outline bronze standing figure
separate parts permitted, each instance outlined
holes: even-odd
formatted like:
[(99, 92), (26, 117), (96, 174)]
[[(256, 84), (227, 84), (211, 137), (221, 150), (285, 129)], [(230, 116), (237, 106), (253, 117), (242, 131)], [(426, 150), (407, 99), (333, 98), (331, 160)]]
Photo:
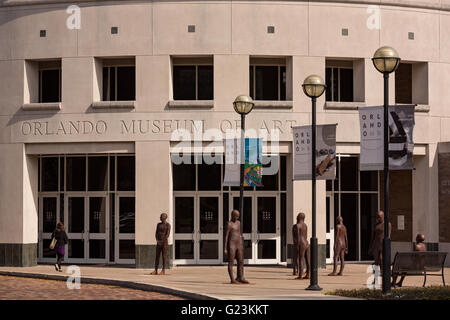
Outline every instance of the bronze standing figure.
[[(298, 275), (297, 279), (310, 279), (310, 269), (309, 244), (307, 240), (307, 226), (304, 222), (305, 218), (305, 214), (302, 212), (297, 215), (297, 219), (298, 223), (295, 225), (297, 229), (296, 234), (297, 232), (297, 238), (298, 248), (297, 246), (298, 254)], [(305, 259), (306, 265), (306, 274), (303, 274), (303, 259)]]
[[(334, 246), (333, 271), (328, 276), (335, 276), (337, 275), (342, 276), (345, 264), (345, 254), (348, 253), (348, 245), (347, 232), (346, 228), (343, 223), (343, 219), (342, 216), (338, 216), (336, 220), (337, 221), (335, 241), (334, 242)], [(340, 270), (338, 274), (336, 274), (337, 268), (338, 259), (340, 259)]]
[[(384, 212), (380, 210), (377, 214), (377, 222), (372, 232), (372, 236), (369, 248), (369, 252), (374, 258), (374, 264), (380, 267), (380, 271), (382, 272), (383, 260), (383, 256), (382, 254), (383, 250), (384, 228)], [(389, 221), (389, 232), (388, 236), (390, 239), (391, 233), (391, 224)]]
[[(294, 224), (292, 228), (293, 243), (292, 252), (292, 261), (293, 271), (293, 275), (298, 275), (298, 247), (297, 228), (297, 224)], [(297, 216), (297, 223), (299, 222)]]
[[(231, 214), (231, 220), (228, 222), (226, 231), (225, 240), (225, 248), (224, 252), (228, 259), (228, 272), (230, 279), (230, 284), (243, 283), (249, 283), (244, 277), (243, 262), (243, 245), (241, 233), (240, 228), (240, 222), (238, 219), (240, 215), (239, 210), (233, 210)], [(237, 275), (236, 280), (233, 276), (233, 266), (235, 258), (237, 261)]]
[(167, 267), (167, 260), (168, 240), (170, 233), (171, 225), (166, 221), (168, 217), (166, 213), (161, 213), (160, 218), (161, 222), (158, 223), (156, 228), (155, 237), (157, 242), (155, 262), (155, 270), (150, 274), (154, 275), (158, 275), (158, 269), (160, 258), (160, 256), (162, 253), (163, 265), (160, 275), (164, 275)]

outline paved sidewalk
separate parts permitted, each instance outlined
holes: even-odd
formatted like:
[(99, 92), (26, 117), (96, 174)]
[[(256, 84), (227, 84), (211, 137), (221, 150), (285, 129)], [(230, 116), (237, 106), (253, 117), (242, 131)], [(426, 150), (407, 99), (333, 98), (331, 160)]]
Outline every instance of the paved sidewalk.
[[(250, 285), (230, 285), (226, 266), (176, 266), (169, 270), (165, 276), (153, 276), (149, 274), (153, 270), (110, 266), (81, 266), (81, 275), (83, 280), (97, 279), (104, 279), (117, 282), (99, 282), (104, 284), (127, 285), (132, 288), (148, 288), (161, 293), (174, 294), (184, 293), (184, 297), (195, 299), (207, 298), (222, 299), (342, 299), (339, 297), (324, 295), (324, 292), (336, 289), (351, 289), (364, 288), (371, 273), (366, 273), (370, 265), (360, 264), (346, 264), (344, 276), (337, 277), (327, 276), (331, 271), (331, 266), (327, 266), (327, 269), (319, 269), (319, 283), (324, 291), (316, 292), (305, 290), (310, 280), (295, 280), (292, 274), (292, 269), (280, 266), (245, 266), (245, 277), (250, 281)], [(52, 265), (41, 265), (34, 267), (22, 268), (0, 267), (0, 274), (14, 272), (15, 273), (34, 274), (47, 277), (67, 277), (69, 274), (56, 272)], [(404, 282), (404, 287), (415, 286), (422, 286), (423, 277), (407, 277)], [(442, 285), (441, 277), (427, 277), (427, 285)], [(446, 268), (445, 272), (446, 278), (450, 280), (450, 268)], [(64, 271), (68, 267), (63, 267)]]

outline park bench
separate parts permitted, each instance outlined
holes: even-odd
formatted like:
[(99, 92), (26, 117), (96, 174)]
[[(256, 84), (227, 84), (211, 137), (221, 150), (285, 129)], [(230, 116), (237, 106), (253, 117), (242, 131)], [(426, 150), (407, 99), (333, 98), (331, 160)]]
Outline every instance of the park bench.
[[(423, 286), (425, 286), (427, 276), (442, 276), (443, 285), (445, 286), (444, 269), (444, 265), (447, 254), (447, 252), (430, 251), (426, 252), (420, 251), (413, 251), (409, 252), (397, 252), (392, 265), (392, 276), (424, 276), (424, 281)], [(441, 273), (434, 273), (439, 272)]]

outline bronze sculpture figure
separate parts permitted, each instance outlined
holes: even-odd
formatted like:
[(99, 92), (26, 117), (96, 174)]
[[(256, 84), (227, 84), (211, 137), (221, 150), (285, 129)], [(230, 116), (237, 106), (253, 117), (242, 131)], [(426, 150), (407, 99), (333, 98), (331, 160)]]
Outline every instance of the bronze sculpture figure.
[[(238, 219), (240, 215), (239, 210), (233, 210), (231, 214), (231, 220), (228, 222), (226, 231), (225, 240), (225, 248), (224, 252), (228, 259), (228, 272), (230, 279), (230, 284), (245, 283), (249, 282), (244, 278), (243, 257), (243, 242), (240, 227), (240, 222)], [(237, 262), (237, 276), (234, 280), (233, 273), (233, 265), (236, 258)]]
[[(426, 246), (424, 242), (425, 241), (425, 237), (424, 235), (419, 233), (416, 237), (416, 243), (414, 246), (414, 251), (427, 251)], [(392, 286), (394, 287), (398, 286), (401, 287), (405, 277), (404, 273), (403, 276), (402, 274), (400, 280), (397, 284), (396, 281), (397, 279), (397, 275), (393, 276)]]
[[(380, 210), (377, 214), (377, 223), (373, 229), (372, 236), (369, 248), (369, 252), (374, 258), (374, 264), (380, 267), (380, 271), (382, 272), (383, 260), (383, 256), (382, 254), (383, 250), (384, 228), (384, 212)], [(389, 221), (389, 231), (388, 236), (390, 239), (391, 233), (391, 224)]]
[(171, 225), (166, 221), (168, 217), (166, 213), (161, 213), (160, 218), (161, 222), (158, 223), (156, 229), (155, 233), (155, 237), (157, 242), (155, 262), (155, 270), (150, 275), (158, 275), (158, 269), (160, 258), (160, 256), (162, 253), (163, 265), (160, 275), (164, 275), (167, 265), (167, 260), (168, 240), (170, 233)]
[(295, 223), (292, 228), (293, 243), (292, 250), (292, 261), (293, 271), (293, 275), (298, 275), (298, 247), (297, 230), (297, 226)]
[[(298, 275), (297, 279), (310, 279), (310, 269), (309, 248), (309, 244), (307, 240), (307, 226), (304, 222), (305, 218), (305, 214), (302, 212), (297, 215), (297, 224), (295, 225), (297, 229), (296, 234), (297, 232), (297, 240), (298, 248), (297, 246), (298, 256)], [(303, 259), (305, 259), (306, 265), (306, 274), (303, 274)]]
[[(342, 216), (338, 216), (336, 220), (337, 221), (335, 241), (334, 244), (333, 272), (328, 275), (333, 276), (337, 275), (342, 276), (345, 264), (345, 254), (348, 253), (348, 245), (347, 232), (346, 228), (343, 223), (343, 219)], [(338, 259), (340, 259), (340, 270), (338, 274), (336, 274), (337, 268)]]

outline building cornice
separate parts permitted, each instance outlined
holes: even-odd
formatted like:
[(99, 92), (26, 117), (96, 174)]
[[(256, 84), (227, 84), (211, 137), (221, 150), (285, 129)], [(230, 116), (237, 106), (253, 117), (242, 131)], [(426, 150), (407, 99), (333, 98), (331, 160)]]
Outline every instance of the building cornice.
[[(420, 9), (426, 9), (446, 11), (450, 11), (450, 1), (442, 0), (316, 0), (312, 1), (300, 0), (274, 0), (270, 2), (293, 2), (316, 3), (335, 3), (350, 4), (371, 5), (392, 6), (413, 8)], [(92, 0), (15, 0), (0, 0), (0, 7), (13, 7), (37, 5), (60, 4), (86, 3), (93, 2), (138, 2), (161, 2), (158, 0), (111, 0), (106, 1)], [(263, 2), (265, 1), (253, 0), (246, 0), (245, 2)], [(195, 0), (191, 2), (201, 2), (201, 0)], [(208, 0), (206, 1), (210, 3), (215, 0)], [(243, 2), (241, 1), (231, 1), (232, 2)], [(182, 0), (177, 2), (184, 2)]]

